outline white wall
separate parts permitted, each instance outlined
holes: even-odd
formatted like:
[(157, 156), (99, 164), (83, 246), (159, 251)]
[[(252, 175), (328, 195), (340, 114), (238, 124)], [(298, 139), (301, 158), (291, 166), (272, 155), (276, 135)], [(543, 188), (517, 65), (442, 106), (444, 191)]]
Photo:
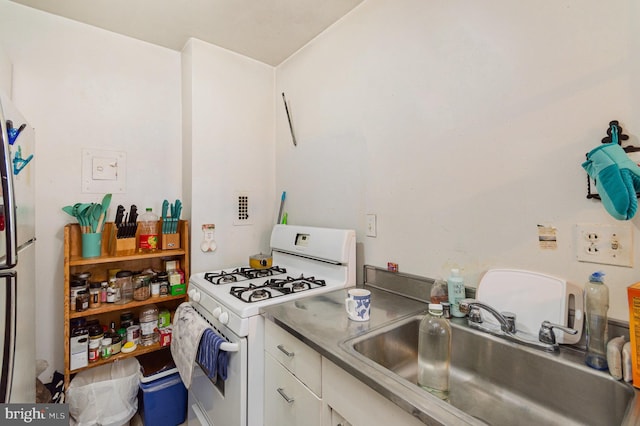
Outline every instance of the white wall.
[[(183, 177), (184, 193), (189, 205), (192, 228), (192, 273), (248, 264), (248, 256), (269, 249), (269, 231), (275, 222), (274, 206), (275, 201), (274, 101), (274, 68), (262, 63), (192, 38), (183, 50), (183, 135), (185, 148), (183, 162), (185, 168)], [(234, 196), (239, 191), (249, 193), (251, 225), (241, 226), (234, 225), (235, 207)], [(218, 249), (212, 252), (202, 252), (200, 248), (203, 237), (202, 224), (216, 224), (214, 234)]]
[(0, 39), (14, 65), (13, 96), (15, 102), (36, 129), (38, 142), (35, 157), (37, 172), (37, 291), (33, 298), (37, 307), (36, 358), (48, 360), (51, 368), (40, 377), (47, 383), (54, 369), (63, 370), (63, 225), (76, 221), (61, 211), (61, 207), (78, 202), (100, 202), (103, 194), (81, 193), (81, 149), (89, 148), (125, 151), (127, 155), (127, 172), (126, 194), (114, 194), (108, 220), (113, 221), (116, 206), (136, 204), (141, 208), (148, 206), (159, 212), (163, 198), (174, 199), (181, 196), (181, 137), (180, 58), (179, 53), (25, 7), (3, 0), (0, 4)]
[[(385, 267), (388, 261), (398, 262), (401, 271), (428, 276), (446, 276), (452, 265), (462, 267), (468, 285), (475, 286), (484, 270), (496, 267), (514, 267), (548, 273), (582, 284), (593, 270), (605, 270), (611, 291), (611, 317), (627, 320), (626, 286), (640, 280), (636, 269), (581, 263), (574, 260), (574, 223), (614, 223), (599, 202), (586, 199), (586, 178), (581, 166), (585, 153), (599, 144), (611, 119), (618, 119), (637, 146), (640, 127), (638, 109), (640, 70), (638, 8), (632, 0), (597, 1), (513, 2), (508, 0), (429, 2), (418, 0), (369, 0), (277, 68), (276, 92), (286, 92), (299, 146), (293, 147), (281, 99), (277, 98), (276, 137), (276, 193), (286, 189), (289, 223), (357, 228), (364, 263)], [(557, 227), (558, 250), (542, 251), (537, 244), (537, 224)], [(378, 237), (365, 237), (365, 213), (377, 214)], [(640, 218), (632, 221), (636, 235)]]

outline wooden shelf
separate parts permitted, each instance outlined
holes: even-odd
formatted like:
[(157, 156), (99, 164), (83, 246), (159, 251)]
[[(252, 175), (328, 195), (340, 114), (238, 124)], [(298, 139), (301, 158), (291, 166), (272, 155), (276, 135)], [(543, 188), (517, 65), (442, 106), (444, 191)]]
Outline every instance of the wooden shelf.
[(124, 359), (135, 356), (138, 356), (149, 353), (164, 349), (169, 350), (170, 346), (161, 347), (159, 343), (154, 344), (149, 346), (142, 346), (138, 344), (136, 350), (132, 352), (128, 353), (123, 353), (121, 352), (106, 359), (100, 359), (94, 362), (90, 362), (88, 366), (74, 370), (70, 370), (70, 374), (75, 374), (81, 371), (85, 370), (102, 365), (111, 363), (119, 360)]
[(171, 296), (172, 295), (164, 296), (152, 297), (142, 301), (134, 301), (124, 304), (106, 303), (102, 303), (100, 307), (96, 308), (90, 308), (84, 311), (78, 312), (74, 311), (70, 311), (69, 315), (69, 319), (85, 317), (119, 311), (129, 310), (149, 304), (160, 304), (168, 301), (185, 299), (186, 294)]
[(111, 223), (105, 223), (101, 245), (101, 256), (93, 258), (83, 258), (81, 242), (82, 235), (78, 224), (69, 224), (64, 227), (64, 332), (65, 344), (64, 355), (65, 369), (64, 373), (65, 389), (69, 386), (72, 375), (85, 370), (122, 359), (151, 353), (156, 351), (168, 349), (157, 344), (146, 346), (139, 345), (135, 351), (126, 354), (120, 353), (103, 360), (98, 360), (78, 369), (70, 370), (70, 320), (78, 318), (97, 318), (101, 324), (108, 324), (119, 321), (119, 314), (125, 311), (137, 312), (143, 306), (153, 304), (173, 312), (181, 302), (188, 300), (187, 294), (152, 297), (142, 301), (133, 301), (125, 304), (103, 303), (97, 308), (91, 308), (81, 312), (70, 310), (70, 279), (73, 274), (81, 272), (91, 272), (91, 281), (106, 281), (112, 270), (126, 269), (134, 271), (147, 269), (164, 270), (166, 261), (178, 260), (187, 284), (190, 273), (189, 247), (190, 243), (188, 221), (181, 220), (178, 225), (179, 243), (180, 248), (143, 253), (132, 250), (125, 252), (116, 252), (115, 225)]
[(105, 255), (94, 258), (85, 258), (81, 256), (71, 256), (69, 260), (69, 266), (80, 266), (129, 261), (156, 258), (167, 258), (185, 255), (187, 250), (181, 249), (174, 249), (172, 250), (160, 250), (150, 253), (136, 253), (120, 255)]

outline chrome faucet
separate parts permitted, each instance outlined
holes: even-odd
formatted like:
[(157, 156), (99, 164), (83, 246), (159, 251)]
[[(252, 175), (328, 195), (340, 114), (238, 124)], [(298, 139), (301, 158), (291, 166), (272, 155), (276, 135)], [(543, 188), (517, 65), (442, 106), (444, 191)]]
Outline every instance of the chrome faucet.
[[(494, 308), (487, 304), (474, 299), (463, 299), (459, 301), (459, 311), (468, 315), (468, 326), (511, 341), (547, 351), (557, 351), (559, 346), (555, 339), (554, 328), (570, 334), (576, 334), (577, 330), (565, 327), (557, 324), (553, 324), (547, 321), (543, 321), (538, 336), (526, 333), (522, 331), (518, 331), (516, 327), (516, 314), (509, 312), (499, 312)], [(500, 329), (484, 325), (483, 324), (481, 309), (490, 313), (500, 324)]]

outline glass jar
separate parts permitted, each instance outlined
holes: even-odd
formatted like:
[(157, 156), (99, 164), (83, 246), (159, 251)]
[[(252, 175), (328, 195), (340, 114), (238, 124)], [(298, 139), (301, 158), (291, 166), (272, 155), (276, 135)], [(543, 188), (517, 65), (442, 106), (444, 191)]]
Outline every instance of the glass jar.
[(80, 312), (83, 311), (87, 310), (89, 307), (89, 294), (86, 290), (82, 290), (78, 292), (77, 291), (76, 300), (76, 311)]
[(116, 334), (111, 337), (112, 341), (111, 348), (111, 354), (114, 355), (120, 353), (122, 345), (122, 339), (120, 335)]
[(112, 338), (108, 337), (104, 337), (102, 340), (100, 348), (101, 356), (102, 359), (107, 359), (111, 356), (112, 352)]
[(89, 341), (88, 352), (88, 358), (89, 362), (95, 362), (99, 360), (100, 348), (100, 343), (102, 342), (95, 340), (91, 340)]
[(107, 303), (114, 303), (119, 301), (120, 299), (120, 293), (119, 289), (116, 284), (116, 278), (114, 277), (110, 279), (108, 284), (107, 293)]
[(89, 308), (97, 308), (101, 306), (101, 282), (90, 282), (89, 299)]
[(151, 275), (141, 274), (133, 277), (133, 299), (139, 301), (148, 299), (151, 295), (151, 286), (150, 288)]
[(161, 272), (156, 276), (156, 280), (159, 285), (159, 295), (162, 296), (168, 296), (169, 294), (169, 288), (168, 273), (166, 272)]
[(119, 271), (116, 275), (116, 286), (119, 290), (120, 296), (120, 300), (114, 303), (119, 304), (125, 304), (131, 302), (133, 299), (133, 286), (132, 279), (133, 273), (130, 271)]
[(76, 308), (76, 299), (78, 292), (86, 290), (86, 281), (78, 279), (74, 279), (70, 281), (70, 309), (75, 312)]
[(152, 304), (143, 307), (140, 313), (139, 319), (141, 331), (141, 346), (148, 346), (158, 342), (159, 341), (158, 330), (158, 321), (159, 311), (156, 305)]
[(134, 319), (133, 313), (129, 312), (122, 312), (120, 316), (120, 327), (125, 329), (134, 324), (134, 322), (133, 317)]

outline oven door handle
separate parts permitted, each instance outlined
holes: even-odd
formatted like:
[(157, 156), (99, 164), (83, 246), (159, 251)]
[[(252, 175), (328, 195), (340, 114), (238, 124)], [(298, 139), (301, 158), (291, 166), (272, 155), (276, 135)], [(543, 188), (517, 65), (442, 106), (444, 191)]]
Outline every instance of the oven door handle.
[(220, 345), (220, 350), (222, 350), (228, 352), (238, 352), (239, 348), (239, 346), (237, 343), (233, 343), (225, 342)]

